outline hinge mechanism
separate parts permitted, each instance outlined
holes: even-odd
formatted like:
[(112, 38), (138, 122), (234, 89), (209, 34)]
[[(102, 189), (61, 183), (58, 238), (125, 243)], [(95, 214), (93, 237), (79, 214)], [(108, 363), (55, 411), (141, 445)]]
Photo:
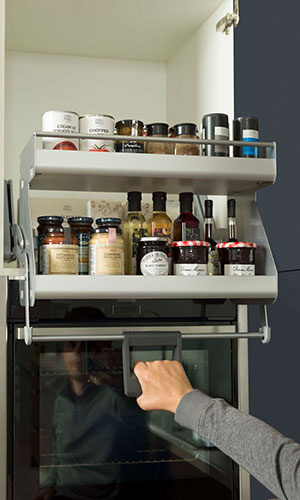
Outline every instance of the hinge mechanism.
[(239, 0), (234, 0), (234, 12), (232, 13), (228, 13), (218, 22), (216, 26), (216, 30), (219, 32), (226, 33), (224, 34), (229, 35), (230, 31), (230, 29), (233, 25), (235, 28), (238, 26), (240, 18), (239, 15)]

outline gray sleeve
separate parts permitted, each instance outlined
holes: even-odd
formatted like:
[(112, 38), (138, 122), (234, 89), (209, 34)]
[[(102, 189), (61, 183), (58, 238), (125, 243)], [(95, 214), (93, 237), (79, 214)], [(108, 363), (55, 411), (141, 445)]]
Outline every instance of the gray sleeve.
[(281, 500), (300, 500), (300, 445), (287, 438), (265, 423), (234, 408), (221, 399), (213, 399), (197, 390), (193, 390), (184, 396), (178, 406), (175, 417), (176, 422), (195, 431), (202, 437), (208, 440), (245, 469)]

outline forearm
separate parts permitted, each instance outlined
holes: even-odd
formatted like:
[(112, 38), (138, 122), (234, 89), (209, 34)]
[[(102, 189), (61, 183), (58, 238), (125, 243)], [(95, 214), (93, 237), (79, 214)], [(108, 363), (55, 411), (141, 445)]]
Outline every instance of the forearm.
[(210, 398), (199, 391), (195, 390), (185, 395), (178, 406), (175, 417), (176, 421), (183, 426), (188, 427), (195, 431), (201, 436), (209, 440), (223, 452), (244, 468), (277, 496), (281, 499), (300, 500), (300, 446), (291, 440), (286, 438), (273, 428), (254, 417), (245, 414), (227, 404), (224, 400)]

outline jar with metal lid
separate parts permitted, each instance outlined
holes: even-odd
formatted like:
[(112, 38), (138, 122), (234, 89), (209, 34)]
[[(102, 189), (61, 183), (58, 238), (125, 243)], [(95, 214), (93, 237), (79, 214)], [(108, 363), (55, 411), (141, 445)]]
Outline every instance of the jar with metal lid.
[[(137, 120), (132, 120), (128, 119), (118, 121), (115, 126), (117, 135), (125, 135), (134, 137), (143, 136), (144, 122)], [(115, 152), (140, 153), (144, 153), (144, 142), (139, 141), (135, 140), (129, 141), (128, 140), (124, 141), (120, 140), (115, 143)]]
[(64, 230), (61, 226), (60, 228), (50, 228), (47, 232), (43, 241), (43, 274), (63, 274), (70, 275), (78, 274), (78, 242), (74, 235), (70, 239), (64, 235)]
[[(198, 131), (197, 125), (192, 123), (183, 123), (174, 125), (174, 137), (182, 139), (197, 139), (197, 135)], [(200, 149), (198, 144), (192, 144), (194, 143), (189, 144), (175, 143), (174, 154), (177, 155), (200, 155)]]
[(39, 274), (43, 274), (43, 253), (42, 249), (43, 241), (47, 232), (51, 228), (62, 228), (63, 217), (59, 216), (39, 216), (37, 219), (38, 225), (37, 229), (38, 237), (38, 247), (37, 252), (38, 250), (37, 273)]
[(152, 276), (164, 276), (169, 274), (169, 254), (168, 239), (163, 237), (145, 237), (140, 239), (137, 249), (137, 275)]
[(221, 273), (226, 276), (255, 276), (255, 252), (257, 245), (251, 242), (227, 242), (218, 244), (217, 248), (221, 265)]
[(78, 275), (89, 275), (89, 242), (92, 228), (93, 218), (89, 217), (72, 217), (68, 218), (68, 222), (71, 228), (71, 232), (77, 240), (78, 244)]
[(95, 221), (98, 227), (91, 232), (91, 238), (89, 242), (89, 275), (125, 275), (124, 262), (125, 258), (124, 241), (122, 237), (122, 231), (120, 227), (121, 223), (121, 219), (117, 218), (100, 218)]
[[(172, 147), (170, 143), (158, 142), (145, 142), (145, 152), (149, 154), (172, 154)], [(153, 137), (164, 137), (168, 138), (169, 129), (169, 125), (165, 123), (154, 123), (146, 125), (146, 136)]]
[(176, 276), (204, 276), (208, 275), (208, 251), (211, 243), (204, 241), (177, 241), (172, 244), (173, 271)]

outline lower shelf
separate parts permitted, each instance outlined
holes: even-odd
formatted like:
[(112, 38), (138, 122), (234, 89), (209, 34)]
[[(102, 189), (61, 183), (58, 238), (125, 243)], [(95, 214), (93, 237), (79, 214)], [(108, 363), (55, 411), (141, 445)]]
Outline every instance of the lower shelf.
[(36, 299), (201, 299), (205, 300), (222, 299), (231, 299), (241, 303), (273, 303), (277, 297), (277, 276), (230, 277), (218, 276), (191, 277), (169, 276), (148, 277), (142, 276), (69, 276), (65, 275), (59, 276), (50, 275), (46, 276), (38, 275), (36, 279)]

